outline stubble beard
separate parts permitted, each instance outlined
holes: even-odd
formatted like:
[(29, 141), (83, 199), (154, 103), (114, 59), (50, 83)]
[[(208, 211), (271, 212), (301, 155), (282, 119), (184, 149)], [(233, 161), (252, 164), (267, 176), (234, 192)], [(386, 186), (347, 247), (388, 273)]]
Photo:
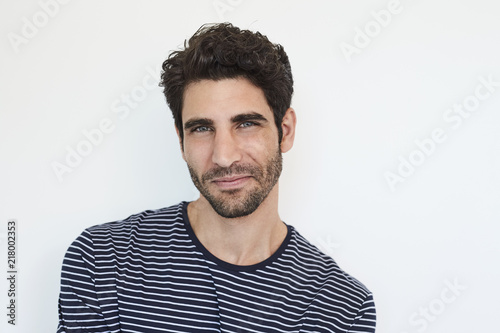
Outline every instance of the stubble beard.
[[(206, 198), (216, 213), (225, 218), (236, 218), (246, 216), (252, 214), (262, 203), (277, 183), (282, 171), (282, 155), (279, 147), (275, 154), (267, 160), (266, 164), (263, 168), (253, 165), (241, 165), (237, 164), (228, 168), (216, 167), (203, 174), (200, 178), (196, 173), (192, 166), (188, 163), (188, 167), (192, 181), (203, 197)], [(257, 186), (248, 190), (244, 188), (233, 190), (225, 190), (219, 195), (212, 193), (209, 189), (209, 185), (213, 179), (227, 176), (238, 175), (238, 174), (251, 175), (257, 183)], [(247, 192), (241, 196), (243, 191)]]

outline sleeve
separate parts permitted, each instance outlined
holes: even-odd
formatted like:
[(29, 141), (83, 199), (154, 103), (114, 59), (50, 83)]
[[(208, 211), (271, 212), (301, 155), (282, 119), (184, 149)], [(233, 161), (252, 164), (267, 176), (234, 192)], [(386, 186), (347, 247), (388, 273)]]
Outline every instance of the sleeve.
[(95, 262), (92, 238), (89, 231), (84, 231), (72, 244), (68, 249), (65, 256), (62, 267), (61, 282), (61, 288), (59, 298), (59, 321), (57, 333), (104, 332), (110, 332), (107, 326), (98, 301), (95, 284)]
[(375, 333), (376, 323), (376, 313), (374, 300), (373, 295), (369, 293), (362, 304), (357, 314), (353, 323), (347, 332), (350, 333)]

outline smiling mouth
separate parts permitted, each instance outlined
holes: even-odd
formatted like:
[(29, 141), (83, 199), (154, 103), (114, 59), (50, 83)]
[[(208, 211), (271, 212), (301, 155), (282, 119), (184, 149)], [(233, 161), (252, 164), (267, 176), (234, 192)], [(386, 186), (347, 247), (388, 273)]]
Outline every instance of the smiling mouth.
[(238, 188), (242, 186), (249, 180), (253, 177), (249, 175), (239, 175), (235, 176), (218, 178), (211, 181), (219, 187), (225, 189), (231, 189)]

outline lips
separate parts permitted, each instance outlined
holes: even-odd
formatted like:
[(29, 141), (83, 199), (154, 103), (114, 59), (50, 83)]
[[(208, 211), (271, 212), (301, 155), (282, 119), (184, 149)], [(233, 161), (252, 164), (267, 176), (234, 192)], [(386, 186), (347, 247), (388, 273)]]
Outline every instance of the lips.
[(221, 188), (228, 189), (237, 188), (242, 186), (252, 177), (248, 175), (236, 175), (234, 176), (217, 178), (211, 181)]

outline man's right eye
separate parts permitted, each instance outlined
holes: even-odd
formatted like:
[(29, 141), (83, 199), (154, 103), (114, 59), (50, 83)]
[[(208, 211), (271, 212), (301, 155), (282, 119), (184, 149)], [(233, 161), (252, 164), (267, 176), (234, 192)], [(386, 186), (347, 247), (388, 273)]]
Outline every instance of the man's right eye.
[(192, 132), (206, 132), (210, 130), (211, 129), (207, 126), (201, 126), (193, 128)]

